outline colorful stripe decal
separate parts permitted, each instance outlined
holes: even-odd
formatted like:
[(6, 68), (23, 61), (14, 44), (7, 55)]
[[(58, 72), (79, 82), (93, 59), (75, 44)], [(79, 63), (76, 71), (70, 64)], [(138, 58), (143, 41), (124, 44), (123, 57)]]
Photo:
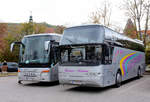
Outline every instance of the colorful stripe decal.
[(125, 63), (125, 67), (127, 70), (126, 71), (131, 69), (131, 67), (127, 67), (128, 62), (140, 54), (135, 54), (131, 56), (130, 56), (126, 62)]
[(122, 75), (122, 76), (126, 75), (128, 68), (127, 67), (127, 63), (136, 56), (137, 56), (136, 53), (136, 52), (132, 53), (131, 53), (123, 57), (120, 61), (120, 67)]

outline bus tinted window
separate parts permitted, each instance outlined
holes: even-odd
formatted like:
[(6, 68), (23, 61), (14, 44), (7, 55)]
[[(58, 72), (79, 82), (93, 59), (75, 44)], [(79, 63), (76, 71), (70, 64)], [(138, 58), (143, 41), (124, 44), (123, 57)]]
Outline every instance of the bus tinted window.
[(141, 44), (140, 44), (126, 40), (117, 40), (117, 42), (120, 42), (123, 46), (123, 47), (133, 50), (140, 51), (144, 52), (144, 46)]
[(61, 65), (92, 65), (90, 66), (95, 65), (99, 65), (102, 59), (102, 46), (100, 45), (94, 45), (96, 46), (92, 45), (94, 46), (75, 46), (68, 48), (63, 48), (63, 51), (60, 51), (64, 54), (61, 54)]
[(102, 43), (104, 39), (104, 32), (103, 27), (96, 25), (94, 26), (84, 26), (80, 27), (79, 25), (79, 27), (75, 27), (69, 28), (64, 31), (64, 34), (62, 39), (60, 45), (75, 44), (79, 44), (94, 43)]

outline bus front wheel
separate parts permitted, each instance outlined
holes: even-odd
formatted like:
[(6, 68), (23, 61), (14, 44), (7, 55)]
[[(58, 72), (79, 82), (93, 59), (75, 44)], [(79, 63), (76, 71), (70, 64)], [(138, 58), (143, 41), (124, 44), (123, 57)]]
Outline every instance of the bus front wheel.
[(117, 88), (121, 86), (122, 79), (121, 72), (119, 70), (116, 75), (116, 86)]
[(19, 79), (18, 84), (22, 84), (21, 79), (20, 81)]

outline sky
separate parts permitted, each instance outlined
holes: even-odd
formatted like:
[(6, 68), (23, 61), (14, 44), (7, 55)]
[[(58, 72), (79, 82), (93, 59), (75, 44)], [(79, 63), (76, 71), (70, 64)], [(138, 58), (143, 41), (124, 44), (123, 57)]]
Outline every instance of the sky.
[[(89, 17), (91, 13), (95, 11), (102, 6), (102, 4), (103, 0), (1, 0), (0, 13), (0, 22), (12, 22), (16, 23), (27, 22), (29, 18), (30, 14), (30, 11), (32, 11), (33, 18), (34, 22), (46, 22), (53, 25), (69, 25), (73, 26), (74, 25), (78, 25), (83, 24), (89, 22)], [(128, 19), (125, 15), (123, 10), (119, 8), (122, 0), (110, 0), (112, 8), (112, 14), (111, 18), (112, 22), (118, 25), (119, 26), (124, 27), (127, 19)]]

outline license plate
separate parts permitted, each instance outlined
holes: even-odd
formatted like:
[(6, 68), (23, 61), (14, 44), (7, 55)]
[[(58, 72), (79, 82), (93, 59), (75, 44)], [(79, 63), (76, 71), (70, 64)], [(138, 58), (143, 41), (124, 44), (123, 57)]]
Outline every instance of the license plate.
[(81, 81), (72, 81), (72, 84), (81, 84)]
[(36, 77), (36, 74), (32, 72), (27, 72), (23, 75), (26, 77)]
[(25, 77), (25, 80), (31, 80), (32, 81), (36, 79), (33, 77)]

